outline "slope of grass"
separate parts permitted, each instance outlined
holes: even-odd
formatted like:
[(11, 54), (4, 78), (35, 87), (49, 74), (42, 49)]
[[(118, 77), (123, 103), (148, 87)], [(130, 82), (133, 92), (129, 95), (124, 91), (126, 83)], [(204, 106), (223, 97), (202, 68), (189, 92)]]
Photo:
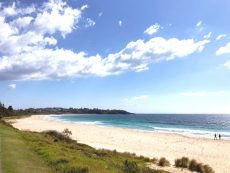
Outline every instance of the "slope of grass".
[(90, 173), (118, 173), (123, 172), (123, 164), (125, 160), (135, 161), (140, 167), (144, 167), (145, 162), (143, 158), (135, 157), (129, 154), (123, 154), (115, 152), (104, 150), (97, 150), (86, 145), (77, 143), (75, 141), (71, 141), (67, 143), (64, 141), (59, 141), (52, 136), (46, 134), (34, 133), (33, 134), (29, 133), (24, 133), (24, 137), (30, 144), (36, 153), (46, 160), (49, 164), (51, 166), (57, 170), (57, 171), (64, 172), (70, 168), (82, 169), (84, 168), (88, 169)]
[(10, 127), (7, 126), (0, 123), (0, 127), (1, 149), (1, 156), (2, 172), (7, 173), (45, 173), (43, 172), (50, 173), (54, 173), (54, 171), (49, 168), (45, 163), (36, 153), (31, 150), (22, 137), (20, 133)]
[[(0, 122), (0, 134), (2, 141), (2, 165), (4, 173), (51, 173), (55, 172), (60, 173), (121, 173), (127, 173), (127, 169), (131, 169), (130, 173), (168, 173), (164, 171), (156, 171), (145, 168), (147, 162), (151, 161), (150, 159), (143, 157), (138, 157), (129, 153), (119, 153), (115, 151), (101, 150), (97, 150), (91, 147), (77, 142), (70, 139), (61, 138), (57, 133), (41, 133), (25, 132), (19, 131), (5, 125)], [(135, 163), (130, 166), (124, 163)]]

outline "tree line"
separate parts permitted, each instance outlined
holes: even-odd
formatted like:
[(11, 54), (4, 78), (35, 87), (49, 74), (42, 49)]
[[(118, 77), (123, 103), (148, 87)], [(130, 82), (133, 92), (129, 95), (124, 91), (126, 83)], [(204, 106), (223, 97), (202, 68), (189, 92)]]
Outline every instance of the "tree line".
[(4, 104), (0, 102), (0, 118), (3, 117), (12, 116), (23, 115), (42, 114), (69, 114), (67, 113), (74, 114), (129, 114), (131, 113), (124, 110), (112, 109), (105, 109), (91, 108), (93, 109), (87, 108), (65, 108), (57, 107), (39, 108), (34, 108), (20, 109), (16, 109), (14, 110), (12, 106), (5, 107), (5, 105)]

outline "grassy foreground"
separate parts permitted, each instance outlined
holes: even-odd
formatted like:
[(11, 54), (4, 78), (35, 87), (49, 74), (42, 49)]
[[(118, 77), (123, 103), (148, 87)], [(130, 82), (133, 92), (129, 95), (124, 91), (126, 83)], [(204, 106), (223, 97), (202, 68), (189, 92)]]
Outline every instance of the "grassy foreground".
[(165, 171), (156, 171), (146, 168), (146, 163), (152, 161), (147, 158), (140, 157), (127, 153), (119, 153), (115, 151), (97, 150), (84, 144), (80, 144), (72, 140), (64, 140), (56, 135), (51, 133), (36, 133), (19, 131), (0, 122), (1, 155), (2, 161), (2, 168), (4, 173), (52, 173), (56, 172), (61, 173), (122, 173), (168, 173)]
[(49, 173), (53, 173), (54, 171), (50, 169), (40, 157), (34, 152), (33, 152), (23, 139), (21, 134), (17, 131), (0, 123), (0, 143), (1, 141), (0, 148), (1, 146), (0, 152), (1, 150), (0, 155), (2, 170), (3, 173), (42, 173), (46, 172)]

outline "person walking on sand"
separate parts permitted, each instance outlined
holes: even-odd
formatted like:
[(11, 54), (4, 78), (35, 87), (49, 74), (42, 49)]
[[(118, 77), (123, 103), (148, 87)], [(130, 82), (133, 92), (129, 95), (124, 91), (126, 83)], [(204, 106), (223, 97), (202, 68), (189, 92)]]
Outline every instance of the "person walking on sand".
[(221, 140), (221, 134), (219, 134), (219, 140)]
[(215, 132), (214, 136), (214, 140), (217, 140), (217, 134)]

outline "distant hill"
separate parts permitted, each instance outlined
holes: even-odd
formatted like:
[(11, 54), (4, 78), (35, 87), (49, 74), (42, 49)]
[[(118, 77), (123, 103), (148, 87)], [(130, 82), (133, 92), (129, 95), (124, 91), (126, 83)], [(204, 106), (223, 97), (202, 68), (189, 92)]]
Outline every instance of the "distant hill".
[(101, 109), (95, 108), (91, 109), (87, 108), (65, 108), (57, 107), (39, 108), (34, 108), (22, 109), (14, 110), (12, 106), (10, 106), (6, 108), (4, 104), (0, 102), (0, 118), (3, 117), (13, 116), (22, 115), (42, 114), (82, 114), (133, 114), (124, 110), (119, 110), (115, 109), (109, 110), (111, 109)]
[(115, 110), (105, 109), (107, 110), (103, 109), (93, 108), (94, 109), (84, 108), (65, 108), (57, 107), (53, 107), (51, 108), (34, 108), (24, 109), (16, 110), (15, 112), (19, 114), (65, 114), (69, 113), (76, 114), (131, 114), (131, 113), (124, 110), (119, 110), (113, 109)]

